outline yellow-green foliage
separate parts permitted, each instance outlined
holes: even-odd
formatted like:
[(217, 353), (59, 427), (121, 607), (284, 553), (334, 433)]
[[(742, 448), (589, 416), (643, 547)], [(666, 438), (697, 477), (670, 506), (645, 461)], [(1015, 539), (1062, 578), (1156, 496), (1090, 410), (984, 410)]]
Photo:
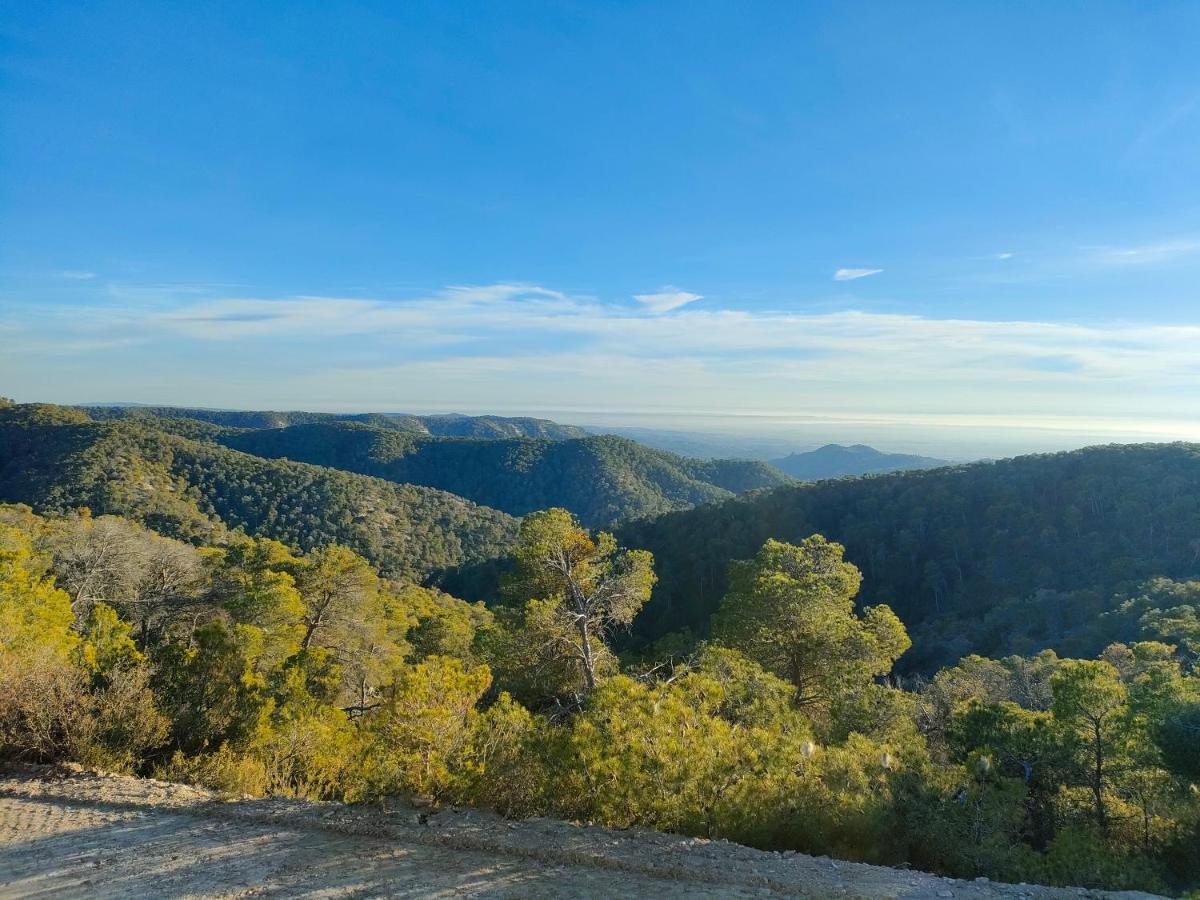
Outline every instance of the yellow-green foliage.
[(714, 635), (718, 640), (744, 652), (797, 687), (797, 703), (822, 708), (876, 675), (888, 674), (895, 660), (911, 645), (903, 626), (887, 606), (867, 607), (859, 617), (854, 611), (854, 599), (862, 580), (857, 568), (843, 560), (843, 548), (815, 534), (796, 546), (768, 540), (754, 560), (731, 564), (730, 588), (714, 620)]
[(72, 629), (74, 619), (69, 596), (43, 574), (28, 533), (0, 523), (0, 755), (49, 760), (66, 755), (94, 765), (122, 770), (134, 767), (147, 749), (156, 745), (166, 735), (167, 721), (156, 708), (142, 664), (143, 658), (129, 638), (129, 629), (109, 606), (94, 604), (82, 637)]
[(0, 524), (0, 751), (7, 756), (42, 758), (51, 757), (68, 749), (79, 698), (84, 690), (84, 675), (74, 662), (82, 641), (71, 629), (74, 619), (68, 595), (55, 587), (34, 555), (30, 535), (14, 527)]
[(297, 650), (303, 633), (304, 604), (296, 585), (296, 575), (303, 565), (283, 544), (267, 539), (256, 540), (246, 539), (223, 549), (207, 551), (205, 558), (210, 569), (215, 595), (232, 617), (242, 624), (261, 630), (265, 646), (270, 648), (269, 655), (260, 662), (267, 667), (276, 665)]
[(145, 661), (145, 657), (140, 652), (131, 636), (131, 626), (120, 619), (115, 609), (101, 601), (93, 601), (82, 630), (83, 646), (81, 657), (86, 667), (100, 674), (107, 675), (115, 670), (132, 668)]
[(720, 691), (714, 682), (709, 699), (701, 687), (686, 692), (671, 685), (649, 686), (619, 675), (602, 684), (574, 725), (562, 751), (567, 757), (560, 792), (578, 817), (596, 819), (621, 826), (640, 824), (667, 830), (713, 835), (737, 833), (744, 827), (747, 793), (761, 790), (769, 754), (775, 749), (766, 729), (738, 728), (713, 713)]
[(469, 776), (472, 761), (468, 752), (478, 718), (477, 703), (491, 683), (491, 674), (486, 665), (468, 669), (461, 661), (448, 657), (431, 657), (401, 672), (382, 707), (372, 713), (365, 724), (367, 747), (366, 775), (372, 794), (405, 793), (437, 799), (444, 798), (460, 777)]
[(71, 630), (74, 619), (69, 596), (54, 586), (53, 579), (44, 576), (44, 567), (34, 555), (31, 538), (28, 534), (12, 526), (0, 524), (0, 653), (22, 655), (44, 654), (64, 661), (80, 642), (78, 635)]
[[(561, 510), (528, 517), (510, 590), (514, 605), (488, 610), (428, 588), (382, 580), (356, 553), (335, 545), (302, 554), (274, 541), (242, 538), (198, 553), (115, 519), (43, 521), (26, 509), (0, 509), (0, 757), (53, 761), (67, 758), (103, 768), (157, 773), (234, 793), (358, 801), (400, 795), (432, 802), (482, 803), (510, 815), (550, 814), (620, 826), (640, 826), (893, 864), (907, 863), (959, 876), (1178, 891), (1200, 879), (1200, 808), (1195, 790), (1200, 691), (1187, 643), (1188, 610), (1146, 620), (1147, 640), (1110, 645), (1097, 660), (1061, 659), (1051, 651), (996, 661), (970, 656), (914, 691), (883, 679), (908, 642), (903, 627), (883, 606), (857, 613), (853, 601), (861, 575), (817, 535), (796, 546), (769, 541), (755, 559), (737, 564), (710, 643), (663, 646), (669, 661), (645, 660), (624, 673), (607, 640), (611, 629), (629, 624), (654, 583), (650, 558), (587, 532)], [(1179, 645), (1154, 640), (1169, 629)]]
[(493, 624), (494, 614), (481, 603), (470, 604), (437, 590), (413, 585), (405, 585), (396, 592), (393, 602), (400, 615), (407, 617), (409, 624), (407, 639), (411, 647), (410, 658), (417, 659), (436, 655), (451, 656), (466, 660), (477, 656), (476, 640), (479, 630)]
[(523, 816), (544, 812), (550, 807), (552, 790), (550, 776), (552, 757), (551, 749), (561, 735), (542, 718), (531, 713), (508, 694), (502, 692), (495, 702), (474, 720), (466, 753), (466, 774), (455, 787), (455, 799), (492, 807), (506, 815)]
[(856, 734), (839, 746), (823, 746), (813, 740), (811, 726), (791, 702), (792, 689), (748, 661), (725, 658), (702, 661), (697, 669), (666, 684), (647, 684), (621, 675), (608, 680), (597, 690), (556, 750), (560, 762), (553, 792), (559, 812), (623, 826), (640, 825), (680, 832), (730, 838), (751, 843), (880, 858), (887, 858), (891, 777), (912, 763), (901, 750)]
[(613, 663), (605, 638), (614, 627), (628, 627), (648, 599), (655, 580), (652, 556), (644, 551), (619, 550), (613, 536), (603, 532), (593, 536), (565, 509), (556, 508), (530, 514), (523, 520), (515, 553), (516, 567), (506, 586), (511, 597), (524, 605), (524, 628), (534, 634), (535, 666), (576, 669), (582, 685), (576, 696), (590, 692)]

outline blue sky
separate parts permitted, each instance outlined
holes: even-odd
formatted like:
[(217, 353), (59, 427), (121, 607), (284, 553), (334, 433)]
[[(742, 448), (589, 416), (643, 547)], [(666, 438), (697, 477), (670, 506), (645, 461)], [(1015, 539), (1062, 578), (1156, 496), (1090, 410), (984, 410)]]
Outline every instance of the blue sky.
[(1200, 6), (1194, 3), (433, 3), (0, 3), (0, 394), (55, 401), (122, 400), (224, 406), (550, 413), (569, 421), (659, 423), (736, 422), (746, 429), (816, 421), (890, 434), (927, 434), (929, 446), (969, 433), (1019, 449), (1111, 438), (1200, 436)]

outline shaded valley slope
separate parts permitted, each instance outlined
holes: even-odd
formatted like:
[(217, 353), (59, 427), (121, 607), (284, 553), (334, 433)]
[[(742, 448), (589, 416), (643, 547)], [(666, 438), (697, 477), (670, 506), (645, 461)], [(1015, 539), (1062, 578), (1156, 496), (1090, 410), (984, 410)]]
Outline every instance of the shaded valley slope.
[(139, 521), (164, 534), (199, 543), (217, 543), (229, 528), (277, 539), (303, 550), (333, 542), (349, 546), (390, 574), (424, 580), (445, 569), (484, 562), (506, 553), (516, 534), (516, 520), (502, 512), (481, 506), (446, 492), (298, 462), (265, 459), (176, 432), (194, 430), (190, 424), (174, 430), (142, 421), (92, 422), (81, 410), (49, 406), (17, 406), (0, 410), (0, 501), (26, 503), (42, 512), (60, 513), (86, 506), (96, 514), (115, 514)]
[(524, 439), (478, 440), (414, 436), (353, 423), (303, 425), (226, 434), (216, 438), (228, 446), (264, 457), (292, 459), (372, 475), (393, 481), (436, 487), (517, 516), (553, 506), (567, 508), (589, 526), (606, 526), (620, 520), (643, 517), (727, 499), (737, 493), (784, 484), (788, 479), (766, 463), (741, 460), (695, 460), (651, 449), (624, 438), (601, 436), (557, 441)]
[(660, 581), (634, 629), (646, 640), (683, 627), (702, 634), (725, 589), (729, 560), (750, 558), (768, 537), (793, 542), (817, 532), (846, 545), (847, 557), (864, 572), (861, 604), (887, 603), (912, 630), (915, 646), (904, 664), (927, 672), (973, 651), (993, 655), (1058, 647), (1087, 656), (1121, 631), (1112, 620), (1124, 592), (1153, 577), (1200, 578), (1200, 445), (1178, 444), (1115, 445), (939, 469), (788, 486), (744, 498), (625, 525), (617, 533), (623, 544), (653, 551)]

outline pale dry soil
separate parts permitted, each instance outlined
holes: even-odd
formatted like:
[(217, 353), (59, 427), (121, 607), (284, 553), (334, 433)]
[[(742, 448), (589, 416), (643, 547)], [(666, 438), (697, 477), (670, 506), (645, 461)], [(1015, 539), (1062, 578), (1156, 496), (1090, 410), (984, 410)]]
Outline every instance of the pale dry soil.
[(1142, 897), (1146, 895), (951, 880), (927, 874), (786, 853), (760, 851), (733, 844), (633, 830), (623, 831), (543, 819), (511, 822), (481, 811), (450, 809), (427, 815), (408, 807), (377, 808), (281, 800), (231, 800), (190, 786), (68, 769), (28, 768), (0, 776), (0, 897), (88, 898), (145, 897), (497, 897), (501, 898), (684, 897), (1017, 898)]

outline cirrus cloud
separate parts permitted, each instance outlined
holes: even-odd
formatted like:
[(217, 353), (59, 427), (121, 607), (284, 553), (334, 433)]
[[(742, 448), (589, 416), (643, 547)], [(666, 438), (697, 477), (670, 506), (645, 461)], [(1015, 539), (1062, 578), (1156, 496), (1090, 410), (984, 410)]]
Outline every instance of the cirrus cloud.
[(883, 270), (879, 268), (839, 268), (834, 272), (833, 279), (836, 281), (851, 281), (867, 277), (881, 273)]
[[(751, 309), (691, 305), (700, 295), (672, 288), (641, 296), (636, 307), (521, 283), (454, 287), (404, 299), (298, 296), (274, 299), (175, 295), (112, 307), (31, 307), (0, 319), (0, 330), (19, 325), (22, 336), (0, 360), (0, 379), (49, 400), (44, 356), (56, 354), (52, 372), (70, 398), (97, 392), (124, 399), (276, 406), (496, 411), (620, 407), (627, 412), (659, 410), (667, 416), (686, 411), (913, 418), (919, 415), (1008, 417), (1004, 420), (1090, 416), (1108, 422), (1154, 415), (1171, 421), (1200, 420), (1198, 325), (981, 320), (842, 310)], [(147, 398), (144, 372), (170, 365), (171, 381), (154, 384), (164, 395)]]
[(703, 295), (681, 290), (671, 285), (660, 288), (658, 292), (634, 295), (634, 299), (646, 309), (654, 313), (663, 313), (680, 308), (701, 299)]

